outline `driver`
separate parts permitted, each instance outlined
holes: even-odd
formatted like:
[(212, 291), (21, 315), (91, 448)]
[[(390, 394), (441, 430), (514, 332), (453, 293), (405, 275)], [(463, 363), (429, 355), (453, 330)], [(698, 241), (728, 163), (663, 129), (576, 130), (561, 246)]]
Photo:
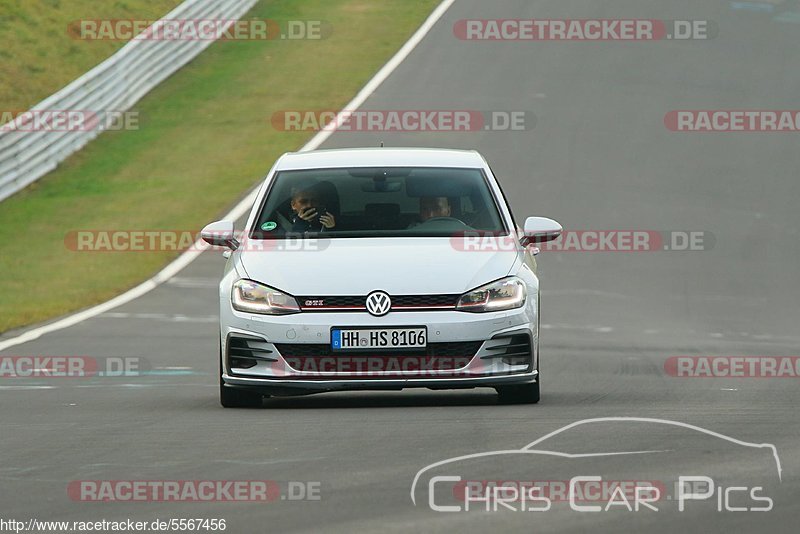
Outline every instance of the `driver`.
[(440, 217), (450, 217), (451, 213), (451, 209), (448, 197), (420, 197), (419, 201), (420, 207), (420, 221), (424, 222), (430, 219)]
[(417, 231), (452, 232), (461, 232), (469, 230), (469, 226), (459, 219), (452, 216), (452, 209), (450, 201), (448, 197), (431, 196), (424, 196), (419, 198), (419, 222), (413, 223), (408, 228)]

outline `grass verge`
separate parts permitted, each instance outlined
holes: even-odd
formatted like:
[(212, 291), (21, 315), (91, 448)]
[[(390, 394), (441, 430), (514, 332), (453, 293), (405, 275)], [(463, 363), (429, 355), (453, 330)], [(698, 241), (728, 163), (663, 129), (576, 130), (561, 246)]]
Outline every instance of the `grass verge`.
[(75, 39), (68, 34), (67, 27), (73, 21), (91, 19), (123, 19), (154, 20), (160, 18), (180, 4), (182, 0), (1, 0), (0, 5), (0, 70), (0, 111), (26, 110), (66, 85), (108, 57), (126, 43), (121, 41), (100, 40), (92, 41)]

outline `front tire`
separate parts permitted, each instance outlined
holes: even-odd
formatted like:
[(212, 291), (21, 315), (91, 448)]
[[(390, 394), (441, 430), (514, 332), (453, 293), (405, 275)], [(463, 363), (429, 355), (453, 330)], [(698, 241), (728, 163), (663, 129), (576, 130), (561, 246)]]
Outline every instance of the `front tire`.
[(259, 394), (244, 390), (233, 388), (227, 388), (221, 384), (220, 389), (220, 402), (223, 408), (258, 408), (262, 407), (263, 396)]
[(251, 391), (235, 388), (226, 387), (222, 378), (222, 357), (220, 348), (220, 370), (219, 375), (220, 397), (220, 403), (223, 408), (257, 408), (262, 406), (263, 395)]
[(498, 399), (501, 404), (535, 404), (539, 402), (540, 398), (540, 385), (538, 377), (537, 382), (532, 384), (514, 385), (497, 387)]

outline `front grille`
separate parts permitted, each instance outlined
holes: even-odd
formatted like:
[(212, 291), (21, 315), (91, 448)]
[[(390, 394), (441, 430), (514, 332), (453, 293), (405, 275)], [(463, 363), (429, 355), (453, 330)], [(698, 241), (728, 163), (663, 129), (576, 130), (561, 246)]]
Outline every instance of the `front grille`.
[(249, 369), (256, 366), (259, 361), (275, 362), (277, 359), (273, 354), (273, 350), (269, 348), (269, 344), (262, 339), (250, 336), (244, 336), (240, 334), (229, 335), (227, 346), (227, 351), (228, 369)]
[(308, 310), (332, 308), (350, 307), (365, 308), (366, 296), (325, 296), (321, 297), (307, 296), (295, 297), (303, 310)]
[[(366, 296), (297, 296), (297, 300), (304, 311), (365, 311)], [(432, 294), (430, 295), (390, 295), (392, 303), (391, 310), (398, 311), (406, 309), (454, 309), (461, 295), (449, 294)]]
[(392, 308), (399, 307), (455, 307), (461, 295), (438, 294), (440, 295), (404, 295), (392, 297)]
[(483, 343), (481, 340), (472, 342), (457, 342), (429, 343), (426, 349), (408, 349), (378, 350), (367, 352), (359, 351), (355, 352), (343, 351), (333, 351), (329, 344), (275, 344), (276, 348), (284, 358), (293, 357), (314, 358), (335, 357), (342, 355), (372, 357), (395, 357), (403, 355), (433, 357), (447, 357), (452, 358), (467, 357), (472, 358)]

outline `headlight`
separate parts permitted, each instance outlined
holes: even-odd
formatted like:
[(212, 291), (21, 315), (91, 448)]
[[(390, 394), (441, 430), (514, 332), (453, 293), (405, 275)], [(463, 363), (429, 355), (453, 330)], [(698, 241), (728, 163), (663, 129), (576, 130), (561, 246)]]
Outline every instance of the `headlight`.
[(233, 284), (232, 297), (232, 305), (235, 310), (243, 312), (250, 312), (260, 314), (278, 315), (296, 313), (301, 311), (294, 297), (275, 289), (250, 280), (240, 279)]
[(486, 312), (513, 309), (523, 306), (526, 298), (526, 286), (521, 280), (515, 277), (509, 277), (480, 287), (461, 296), (455, 309), (471, 312)]

